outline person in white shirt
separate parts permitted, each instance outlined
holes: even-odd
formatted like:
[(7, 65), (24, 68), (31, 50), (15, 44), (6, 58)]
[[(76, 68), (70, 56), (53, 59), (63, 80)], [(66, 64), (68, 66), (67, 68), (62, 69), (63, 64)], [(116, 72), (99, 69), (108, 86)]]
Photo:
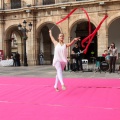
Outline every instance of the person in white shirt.
[(111, 43), (111, 44), (108, 51), (110, 55), (110, 73), (113, 72), (114, 74), (115, 70), (116, 59), (118, 59), (118, 53), (117, 46), (116, 48), (114, 43)]
[(58, 36), (58, 41), (56, 40), (55, 39), (52, 34), (52, 32), (53, 31), (49, 30), (49, 34), (52, 42), (53, 42), (55, 48), (54, 51), (53, 66), (56, 68), (57, 72), (56, 79), (54, 87), (56, 91), (59, 91), (58, 86), (58, 81), (60, 81), (63, 91), (64, 90), (66, 89), (65, 85), (64, 85), (62, 72), (63, 72), (65, 65), (66, 67), (67, 61), (67, 47), (69, 47), (75, 42), (81, 39), (79, 38), (81, 37), (74, 38), (70, 43), (66, 43), (65, 45), (64, 40), (64, 34), (62, 33), (61, 32)]

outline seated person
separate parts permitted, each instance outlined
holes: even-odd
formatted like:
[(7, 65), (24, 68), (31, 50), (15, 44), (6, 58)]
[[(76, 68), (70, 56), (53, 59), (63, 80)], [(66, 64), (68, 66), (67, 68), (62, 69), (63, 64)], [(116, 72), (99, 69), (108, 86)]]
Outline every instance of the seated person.
[(102, 56), (105, 57), (106, 62), (109, 62), (110, 58), (110, 55), (109, 55), (107, 50), (104, 50), (104, 54), (103, 52)]
[(108, 55), (108, 51), (106, 50), (103, 51), (105, 52), (101, 55), (104, 57), (106, 57)]
[[(82, 66), (82, 56), (81, 56), (81, 53), (83, 53), (83, 51), (80, 50), (80, 48), (77, 43), (75, 43), (75, 47), (72, 49), (72, 54), (76, 54), (78, 56), (75, 59), (76, 60), (76, 67), (77, 67), (78, 72), (80, 70), (83, 71), (83, 66)], [(79, 63), (80, 63), (80, 67), (79, 67)], [(79, 69), (80, 68), (80, 69)]]

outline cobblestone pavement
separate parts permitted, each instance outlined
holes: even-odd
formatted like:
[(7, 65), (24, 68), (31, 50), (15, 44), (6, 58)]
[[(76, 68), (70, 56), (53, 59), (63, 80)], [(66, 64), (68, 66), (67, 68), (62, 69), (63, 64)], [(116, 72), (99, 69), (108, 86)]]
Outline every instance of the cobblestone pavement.
[[(31, 77), (41, 77), (50, 78), (54, 78), (56, 74), (56, 72), (55, 68), (51, 65), (43, 65), (41, 66), (30, 66), (24, 67), (26, 66), (16, 67), (4, 67), (0, 66), (0, 76), (16, 76)], [(101, 72), (95, 72), (95, 70), (92, 72), (80, 72), (82, 71), (76, 72), (64, 71), (63, 74), (65, 78), (120, 78), (120, 71), (116, 71), (115, 73), (103, 72), (99, 73)], [(92, 66), (91, 67), (92, 69)]]

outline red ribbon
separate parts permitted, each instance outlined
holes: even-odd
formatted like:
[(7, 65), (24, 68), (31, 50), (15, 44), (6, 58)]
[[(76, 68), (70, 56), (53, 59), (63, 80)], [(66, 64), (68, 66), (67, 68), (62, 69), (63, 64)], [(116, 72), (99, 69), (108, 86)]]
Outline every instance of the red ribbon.
[[(84, 54), (86, 54), (89, 46), (93, 39), (95, 35), (100, 28), (105, 19), (109, 16), (107, 15), (105, 15), (105, 16), (102, 20), (97, 27), (93, 32), (93, 33), (89, 35), (89, 36), (85, 38), (85, 40), (89, 38), (90, 38), (90, 39), (84, 51)], [(83, 41), (82, 40), (82, 42), (83, 42)]]
[(68, 18), (68, 16), (69, 18), (72, 13), (73, 15), (73, 11), (74, 12), (79, 8), (76, 8), (74, 9), (65, 17), (61, 20), (56, 23), (57, 24), (61, 23), (62, 22)]
[[(89, 30), (89, 36), (91, 33), (91, 29), (90, 18), (87, 12), (84, 8), (81, 8), (82, 12), (83, 10), (86, 15), (88, 20), (88, 25), (89, 27), (88, 26)], [(85, 47), (84, 44), (83, 47)], [(86, 38), (86, 40), (85, 43), (87, 40)]]
[[(84, 44), (88, 39), (89, 39), (88, 43), (86, 47), (84, 51), (84, 54), (86, 54), (89, 46), (92, 41), (92, 40), (97, 32), (100, 28), (101, 25), (108, 16), (106, 14), (105, 16), (98, 26), (91, 35), (91, 27), (90, 20), (89, 16), (87, 12), (84, 8), (81, 8), (81, 10), (83, 10), (87, 17), (89, 23), (88, 27), (89, 25), (89, 36), (88, 36), (82, 40), (82, 44), (81, 42), (82, 47), (85, 47)], [(65, 17), (56, 23), (57, 24), (61, 23), (62, 22), (71, 16), (78, 8), (73, 9), (66, 17)]]

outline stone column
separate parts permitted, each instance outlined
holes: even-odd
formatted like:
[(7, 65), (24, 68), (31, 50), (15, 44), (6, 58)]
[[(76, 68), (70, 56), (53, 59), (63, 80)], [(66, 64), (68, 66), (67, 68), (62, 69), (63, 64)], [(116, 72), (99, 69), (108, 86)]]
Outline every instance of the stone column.
[(37, 66), (39, 63), (39, 58), (40, 48), (41, 50), (40, 45), (40, 41), (41, 39), (40, 38), (36, 38), (36, 47), (35, 45), (36, 49), (36, 54)]
[(40, 3), (40, 5), (43, 5), (43, 0), (41, 0)]
[(55, 0), (55, 4), (59, 3), (59, 0)]
[(32, 24), (32, 28), (31, 32), (28, 33), (28, 37), (27, 41), (26, 45), (27, 43), (27, 55), (28, 65), (36, 65), (37, 63), (37, 51), (36, 53), (37, 49), (37, 45), (36, 32), (36, 18), (31, 19), (30, 21)]
[(18, 52), (20, 55), (21, 64), (23, 64), (23, 60), (24, 62), (23, 57), (23, 52), (24, 54), (23, 49), (23, 43), (17, 43), (18, 47)]
[(10, 58), (11, 54), (11, 40), (9, 39), (5, 40), (4, 41), (4, 48), (5, 46), (4, 51), (4, 58), (6, 58), (6, 56), (9, 56)]
[[(4, 57), (5, 56), (4, 45), (4, 35), (5, 31), (4, 27), (5, 23), (3, 15), (1, 13), (0, 18), (0, 50), (3, 50)], [(0, 0), (0, 9), (4, 9), (4, 0)]]
[(0, 0), (0, 9), (4, 9), (4, 0)]
[(32, 5), (36, 5), (36, 1), (38, 0), (32, 0)]
[[(5, 31), (4, 28), (5, 23), (3, 15), (1, 13), (0, 18), (0, 50), (1, 50), (5, 49), (3, 47), (3, 41), (4, 37), (3, 39)], [(3, 8), (3, 0), (1, 0), (0, 4), (1, 2), (1, 6), (0, 6), (2, 10)], [(4, 52), (4, 51), (3, 50), (3, 52)]]
[[(106, 19), (101, 26), (98, 33), (98, 56), (101, 56), (106, 48), (107, 50), (108, 48), (108, 41), (107, 28), (107, 19)], [(102, 20), (104, 16), (104, 14), (100, 15), (99, 16), (99, 24), (101, 20)]]
[(36, 21), (37, 23), (35, 16), (33, 19), (33, 65), (37, 65), (38, 56), (37, 51), (37, 45), (36, 32)]
[(0, 17), (0, 50), (3, 50), (3, 36), (4, 28), (3, 30), (4, 26), (3, 28), (4, 24), (4, 22)]

